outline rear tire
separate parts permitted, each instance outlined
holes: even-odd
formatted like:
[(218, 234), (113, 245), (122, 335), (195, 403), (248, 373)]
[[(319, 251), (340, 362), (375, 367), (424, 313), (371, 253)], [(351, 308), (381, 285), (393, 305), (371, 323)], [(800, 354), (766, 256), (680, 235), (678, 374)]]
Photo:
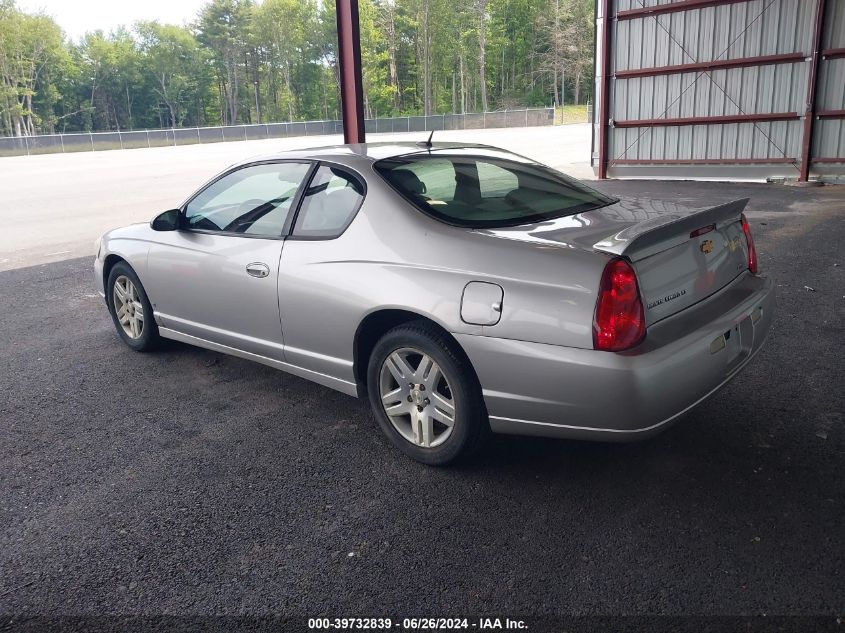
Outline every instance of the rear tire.
[(430, 465), (444, 465), (470, 455), (482, 445), (489, 434), (489, 424), (480, 386), (472, 366), (455, 345), (435, 327), (424, 321), (417, 321), (391, 329), (378, 341), (369, 359), (367, 378), (368, 394), (373, 412), (382, 430), (396, 447), (415, 460)]
[(152, 306), (137, 275), (128, 263), (121, 261), (114, 265), (110, 271), (106, 285), (106, 301), (117, 332), (126, 345), (136, 351), (143, 352), (154, 350), (160, 343), (161, 339), (154, 318)]

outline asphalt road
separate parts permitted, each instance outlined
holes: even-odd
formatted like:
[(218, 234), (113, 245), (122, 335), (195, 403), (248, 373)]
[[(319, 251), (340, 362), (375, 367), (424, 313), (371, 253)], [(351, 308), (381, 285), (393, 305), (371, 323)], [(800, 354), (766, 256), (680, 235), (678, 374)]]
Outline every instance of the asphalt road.
[(148, 355), (132, 353), (118, 340), (102, 301), (94, 294), (88, 257), (0, 273), (0, 613), (4, 617), (137, 615), (282, 615), (298, 619), (325, 613), (333, 616), (651, 614), (836, 615), (845, 612), (845, 344), (845, 188), (796, 189), (770, 185), (616, 182), (601, 185), (614, 193), (715, 202), (752, 194), (750, 213), (763, 269), (777, 279), (778, 308), (769, 344), (739, 378), (663, 435), (643, 443), (617, 445), (502, 437), (464, 466), (437, 470), (414, 463), (391, 448), (377, 430), (366, 404), (264, 366), (181, 345)]

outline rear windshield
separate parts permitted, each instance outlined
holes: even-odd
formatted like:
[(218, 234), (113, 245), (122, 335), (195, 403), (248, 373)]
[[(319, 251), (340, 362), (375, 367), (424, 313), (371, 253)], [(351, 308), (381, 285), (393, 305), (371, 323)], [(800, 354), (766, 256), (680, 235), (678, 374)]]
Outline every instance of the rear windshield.
[(390, 158), (375, 163), (376, 170), (406, 198), (426, 213), (449, 224), (477, 228), (516, 226), (571, 215), (605, 206), (616, 201), (546, 166), (506, 152), (479, 151), (450, 149)]

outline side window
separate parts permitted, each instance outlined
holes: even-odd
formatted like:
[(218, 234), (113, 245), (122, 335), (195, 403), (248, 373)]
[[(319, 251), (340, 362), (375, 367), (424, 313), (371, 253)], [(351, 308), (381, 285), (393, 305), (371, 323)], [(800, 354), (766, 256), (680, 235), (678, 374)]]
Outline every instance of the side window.
[(509, 193), (519, 187), (519, 182), (517, 177), (514, 173), (494, 164), (478, 161), (477, 165), (480, 193), (482, 198), (503, 198)]
[(363, 198), (363, 188), (358, 179), (339, 167), (327, 165), (321, 165), (315, 174), (303, 198), (293, 231), (293, 235), (304, 237), (335, 237), (341, 234), (351, 221)]
[(184, 218), (188, 229), (193, 229), (237, 233), (260, 236), (279, 237), (296, 193), (310, 167), (309, 163), (282, 162), (249, 166), (233, 172), (219, 179), (197, 195), (186, 207)]

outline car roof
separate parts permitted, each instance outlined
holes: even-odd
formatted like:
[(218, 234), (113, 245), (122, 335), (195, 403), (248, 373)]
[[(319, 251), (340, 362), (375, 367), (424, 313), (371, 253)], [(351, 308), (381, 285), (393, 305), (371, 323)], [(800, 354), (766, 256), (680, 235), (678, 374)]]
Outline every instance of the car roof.
[(345, 163), (345, 159), (363, 159), (372, 162), (384, 159), (413, 154), (422, 154), (436, 150), (445, 150), (470, 149), (477, 150), (481, 153), (488, 152), (502, 152), (496, 148), (489, 145), (448, 142), (432, 142), (430, 149), (422, 139), (421, 142), (386, 142), (339, 145), (282, 151), (251, 158), (248, 162), (259, 160), (300, 159), (311, 159), (338, 160)]

